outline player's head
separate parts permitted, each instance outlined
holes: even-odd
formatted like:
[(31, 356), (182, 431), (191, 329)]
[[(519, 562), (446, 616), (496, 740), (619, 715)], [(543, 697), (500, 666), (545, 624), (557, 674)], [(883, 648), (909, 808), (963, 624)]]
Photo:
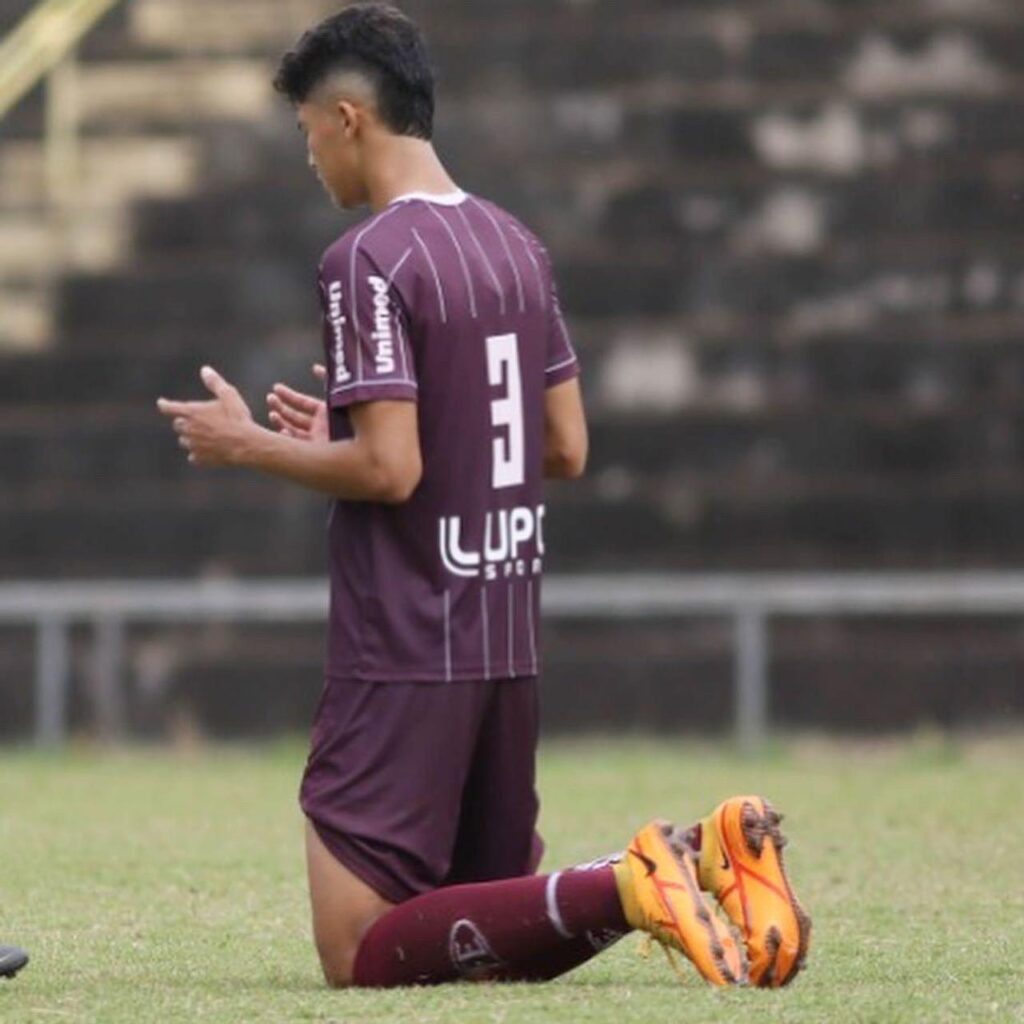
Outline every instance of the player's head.
[(382, 136), (402, 136), (428, 141), (433, 137), (434, 77), (422, 34), (414, 23), (398, 9), (383, 3), (356, 3), (307, 31), (282, 59), (274, 86), (296, 106), (299, 122), (307, 137), (310, 163), (333, 198), (342, 206), (356, 206), (366, 201), (366, 159)]

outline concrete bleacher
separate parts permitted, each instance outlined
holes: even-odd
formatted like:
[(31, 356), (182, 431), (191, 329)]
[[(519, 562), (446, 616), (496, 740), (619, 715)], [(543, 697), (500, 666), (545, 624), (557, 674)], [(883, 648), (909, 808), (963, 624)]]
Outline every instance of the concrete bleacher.
[[(552, 569), (1004, 567), (1022, 560), (1024, 387), (1022, 210), (1024, 26), (1011, 3), (796, 3), (522, 0), (425, 0), (404, 5), (428, 26), (441, 72), (439, 143), (462, 184), (510, 206), (549, 241), (582, 357), (593, 428), (592, 468), (582, 484), (550, 489)], [(311, 19), (334, 6), (321, 0), (133, 0), (106, 19), (81, 49), (82, 174), (60, 237), (46, 223), (38, 93), (0, 127), (0, 471), (0, 575), (41, 577), (312, 573), (322, 569), (323, 501), (236, 474), (190, 472), (151, 405), (158, 394), (198, 394), (197, 366), (210, 361), (239, 382), (256, 407), (273, 379), (303, 383), (318, 346), (313, 273), (320, 250), (352, 220), (333, 212), (306, 169), (301, 139), (269, 84), (276, 57)], [(599, 657), (555, 653), (593, 678)], [(29, 5), (0, 0), (0, 30)], [(831, 653), (840, 662), (852, 643), (840, 637)]]

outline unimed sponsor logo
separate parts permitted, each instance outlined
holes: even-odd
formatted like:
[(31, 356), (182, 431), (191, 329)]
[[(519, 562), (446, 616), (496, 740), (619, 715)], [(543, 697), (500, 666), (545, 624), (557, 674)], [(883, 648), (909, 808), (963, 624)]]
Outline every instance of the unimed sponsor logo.
[(333, 384), (337, 386), (342, 385), (351, 380), (352, 376), (346, 365), (344, 342), (344, 330), (346, 323), (346, 318), (343, 311), (342, 299), (343, 295), (341, 282), (337, 281), (332, 281), (328, 289), (328, 318), (333, 334), (333, 357), (334, 369)]
[(392, 330), (388, 283), (378, 276), (369, 276), (368, 282), (373, 292), (374, 322), (374, 329), (371, 337), (375, 345), (375, 365), (378, 375), (393, 373), (395, 369), (394, 338)]

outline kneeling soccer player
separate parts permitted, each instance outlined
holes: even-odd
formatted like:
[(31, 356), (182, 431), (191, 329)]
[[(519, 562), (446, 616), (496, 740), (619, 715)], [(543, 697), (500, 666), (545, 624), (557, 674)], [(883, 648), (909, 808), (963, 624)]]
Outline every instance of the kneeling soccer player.
[[(383, 4), (355, 4), (308, 32), (283, 59), (275, 85), (294, 103), (313, 167), (338, 206), (370, 205), (375, 214), (327, 249), (320, 270), (325, 356), (323, 400), (277, 385), (268, 399), (274, 432), (257, 426), (239, 393), (208, 366), (201, 371), (212, 402), (159, 402), (193, 463), (245, 465), (330, 494), (329, 555), (331, 598), (327, 671), (302, 788), (315, 939), (326, 978), (332, 985), (391, 986), (472, 978), (541, 980), (569, 971), (633, 928), (686, 955), (712, 984), (784, 984), (796, 974), (806, 953), (810, 925), (785, 879), (777, 814), (758, 797), (734, 798), (686, 833), (655, 821), (637, 833), (623, 856), (546, 876), (535, 876), (542, 846), (535, 832), (539, 595), (545, 554), (542, 478), (576, 478), (584, 471), (588, 441), (575, 354), (560, 310), (548, 255), (536, 237), (504, 210), (455, 186), (432, 147), (433, 79), (422, 37), (408, 17)], [(716, 897), (729, 921), (715, 912), (704, 890)]]

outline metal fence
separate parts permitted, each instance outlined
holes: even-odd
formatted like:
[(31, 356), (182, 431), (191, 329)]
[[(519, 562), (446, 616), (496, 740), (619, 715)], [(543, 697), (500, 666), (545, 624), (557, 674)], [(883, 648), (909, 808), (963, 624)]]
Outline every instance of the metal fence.
[[(769, 624), (774, 618), (869, 615), (920, 616), (939, 614), (973, 617), (1024, 614), (1024, 573), (961, 573), (646, 575), (588, 575), (551, 577), (545, 583), (542, 606), (547, 617), (567, 619), (628, 619), (707, 616), (728, 618), (734, 623), (734, 727), (739, 744), (753, 748), (765, 739), (769, 725)], [(14, 582), (0, 585), (0, 625), (28, 625), (36, 630), (35, 735), (38, 744), (58, 744), (65, 738), (71, 669), (70, 630), (74, 625), (92, 624), (99, 700), (109, 720), (122, 716), (125, 631), (132, 624), (202, 623), (216, 621), (283, 623), (324, 621), (327, 608), (327, 587), (322, 579), (295, 580), (176, 581), (61, 583)]]

